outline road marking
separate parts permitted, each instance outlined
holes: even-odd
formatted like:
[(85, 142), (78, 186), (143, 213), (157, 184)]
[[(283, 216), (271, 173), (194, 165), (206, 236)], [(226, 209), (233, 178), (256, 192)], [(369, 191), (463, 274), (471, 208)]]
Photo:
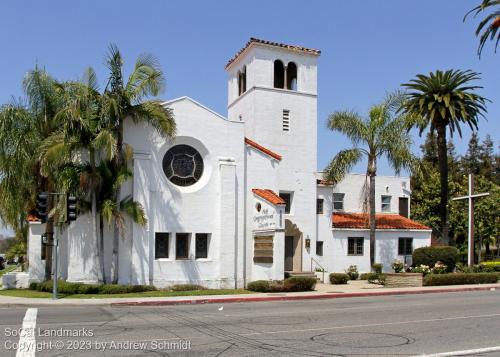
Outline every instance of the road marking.
[(28, 308), (25, 315), (22, 326), (16, 357), (35, 357), (35, 347), (36, 343), (35, 338), (35, 330), (37, 314), (37, 308)]
[(425, 354), (414, 357), (438, 357), (459, 356), (463, 356), (479, 354), (483, 353), (496, 352), (500, 351), (500, 346), (496, 346), (494, 347), (482, 348), (476, 349), (457, 351), (448, 352), (432, 354)]
[(349, 328), (375, 327), (379, 326), (400, 325), (407, 324), (422, 323), (443, 321), (456, 320), (478, 318), (487, 318), (491, 317), (500, 316), (500, 313), (498, 314), (477, 315), (471, 316), (462, 316), (456, 317), (442, 318), (419, 320), (414, 320), (391, 322), (385, 323), (367, 324), (340, 326), (319, 328), (303, 329), (287, 330), (283, 330), (264, 332), (258, 332), (243, 334), (240, 336), (247, 336), (267, 334), (278, 334), (285, 333), (304, 332), (308, 332), (328, 330), (344, 329)]

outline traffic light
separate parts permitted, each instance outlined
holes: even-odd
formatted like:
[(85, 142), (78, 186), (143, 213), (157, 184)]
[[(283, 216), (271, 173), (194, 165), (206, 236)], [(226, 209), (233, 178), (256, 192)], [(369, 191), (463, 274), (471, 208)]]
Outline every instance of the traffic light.
[(49, 196), (47, 192), (42, 192), (37, 194), (36, 203), (36, 217), (41, 220), (42, 224), (47, 222), (48, 210), (48, 196)]
[(66, 199), (67, 209), (67, 220), (68, 222), (75, 221), (77, 218), (77, 199), (75, 196), (68, 194)]

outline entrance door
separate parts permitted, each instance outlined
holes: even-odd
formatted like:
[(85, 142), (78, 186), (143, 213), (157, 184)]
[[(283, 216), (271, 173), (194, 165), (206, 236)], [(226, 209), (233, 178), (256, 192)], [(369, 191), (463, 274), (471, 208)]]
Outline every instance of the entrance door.
[(400, 197), (399, 200), (399, 215), (408, 218), (408, 198), (404, 197)]
[(294, 246), (294, 237), (292, 236), (285, 236), (285, 259), (284, 270), (287, 271), (293, 271), (293, 266)]

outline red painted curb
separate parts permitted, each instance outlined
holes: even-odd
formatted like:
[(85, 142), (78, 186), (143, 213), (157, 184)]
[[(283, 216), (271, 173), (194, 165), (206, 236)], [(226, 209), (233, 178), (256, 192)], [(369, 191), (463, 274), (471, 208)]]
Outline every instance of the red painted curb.
[(145, 301), (119, 302), (110, 304), (113, 306), (157, 306), (180, 305), (193, 305), (200, 304), (223, 303), (259, 302), (268, 301), (285, 301), (304, 300), (327, 299), (376, 296), (402, 295), (438, 293), (459, 292), (487, 291), (494, 287), (467, 287), (455, 289), (448, 288), (429, 290), (413, 290), (391, 291), (364, 292), (360, 293), (335, 293), (325, 294), (303, 295), (275, 296), (242, 297), (232, 298), (211, 298), (203, 299), (169, 300)]

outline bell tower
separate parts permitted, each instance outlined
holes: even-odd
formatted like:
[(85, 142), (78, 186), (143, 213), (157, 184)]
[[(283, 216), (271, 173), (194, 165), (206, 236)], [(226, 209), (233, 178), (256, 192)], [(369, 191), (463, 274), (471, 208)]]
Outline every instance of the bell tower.
[(302, 243), (308, 235), (311, 239), (316, 233), (316, 182), (315, 173), (317, 169), (317, 61), (320, 54), (319, 50), (267, 41), (251, 38), (245, 46), (225, 65), (228, 76), (228, 120), (245, 122), (245, 136), (263, 146), (281, 155), (282, 159), (278, 167), (280, 192), (287, 195), (291, 201), (290, 210), (284, 217), (299, 228), (302, 236), (300, 249), (304, 252), (302, 266), (307, 267), (308, 252)]

